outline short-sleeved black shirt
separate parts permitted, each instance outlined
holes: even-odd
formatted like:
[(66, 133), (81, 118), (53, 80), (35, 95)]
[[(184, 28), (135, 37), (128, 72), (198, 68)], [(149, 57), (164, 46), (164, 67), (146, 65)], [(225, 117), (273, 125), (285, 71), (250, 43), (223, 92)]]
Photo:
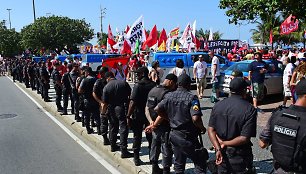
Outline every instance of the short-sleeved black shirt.
[(200, 103), (197, 96), (192, 94), (192, 93), (183, 88), (178, 88), (176, 91), (167, 93), (164, 97), (164, 99), (157, 105), (156, 109), (162, 112), (168, 113), (167, 114), (169, 119), (170, 125), (171, 128), (189, 131), (194, 131), (198, 129), (195, 126), (192, 121), (192, 116), (202, 116), (201, 108), (200, 107)]
[(95, 101), (92, 94), (93, 90), (94, 83), (96, 82), (96, 78), (91, 76), (87, 76), (89, 77), (84, 78), (81, 83), (79, 88), (84, 91), (84, 98), (89, 100), (90, 101)]
[(98, 79), (95, 83), (93, 89), (93, 91), (98, 97), (99, 98), (101, 99), (102, 98), (103, 90), (103, 89), (107, 83), (106, 79), (104, 78), (100, 78), (102, 79)]
[(152, 81), (148, 78), (143, 78), (137, 83), (135, 85), (132, 92), (130, 99), (134, 101), (136, 104), (136, 113), (144, 114), (145, 112), (145, 108), (149, 92), (150, 92), (150, 90), (156, 86), (156, 83)]
[(239, 136), (252, 137), (256, 137), (257, 117), (257, 112), (255, 108), (249, 103), (240, 96), (232, 94), (230, 97), (219, 102), (214, 106), (212, 111), (209, 122), (209, 127), (213, 127), (216, 131), (218, 136), (223, 140), (231, 140)]
[(60, 72), (58, 70), (54, 69), (52, 73), (53, 82), (55, 85), (57, 81), (58, 82), (60, 83), (61, 81), (61, 77), (62, 79)]
[(265, 75), (265, 73), (262, 73), (261, 75), (260, 71), (263, 67), (264, 68), (268, 70), (268, 65), (263, 61), (253, 61), (252, 63), (251, 61), (251, 65), (250, 63), (248, 68), (252, 73), (252, 74), (251, 78), (252, 82), (259, 83), (264, 83)]
[(104, 88), (103, 90), (102, 101), (113, 106), (120, 106), (128, 102), (129, 97), (131, 93), (131, 88), (127, 82), (119, 80), (113, 79), (114, 80), (110, 80)]

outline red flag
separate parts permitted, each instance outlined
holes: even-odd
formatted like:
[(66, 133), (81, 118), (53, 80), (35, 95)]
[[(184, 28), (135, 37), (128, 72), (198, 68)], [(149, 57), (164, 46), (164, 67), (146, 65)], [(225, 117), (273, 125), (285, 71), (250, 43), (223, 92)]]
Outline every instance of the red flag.
[(280, 33), (281, 35), (286, 34), (290, 34), (292, 32), (296, 31), (298, 29), (298, 25), (299, 23), (298, 19), (295, 18), (297, 17), (291, 15), (281, 24), (280, 29), (281, 30)]
[(165, 29), (163, 29), (160, 35), (158, 42), (158, 48), (163, 42), (166, 43), (167, 39), (167, 37)]
[(124, 42), (121, 52), (121, 54), (125, 55), (123, 54), (132, 54), (130, 45), (128, 43), (125, 39)]
[(149, 35), (145, 29), (144, 28), (145, 35), (146, 37), (146, 41), (148, 39)]
[(196, 37), (195, 38), (196, 42), (195, 45), (196, 43), (196, 48), (199, 49), (200, 49), (201, 44), (200, 40)]
[(112, 51), (118, 51), (112, 47), (116, 44), (116, 43), (113, 36), (111, 29), (111, 27), (109, 24), (108, 29), (108, 35), (107, 42), (110, 46)]
[(270, 32), (270, 36), (269, 40), (270, 44), (273, 44), (273, 32), (271, 28)]
[(154, 46), (157, 42), (158, 34), (156, 25), (154, 25), (154, 26), (148, 37), (144, 43), (142, 49), (144, 50), (147, 44), (148, 47), (150, 47)]
[(205, 39), (205, 48), (204, 48), (207, 52), (209, 50), (208, 43), (207, 39), (206, 41)]

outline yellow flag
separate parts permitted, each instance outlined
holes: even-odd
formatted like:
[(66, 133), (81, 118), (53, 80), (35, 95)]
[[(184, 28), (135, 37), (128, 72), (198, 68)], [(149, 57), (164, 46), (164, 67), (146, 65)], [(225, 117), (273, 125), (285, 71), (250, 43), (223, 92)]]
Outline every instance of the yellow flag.
[(176, 52), (180, 51), (179, 50), (179, 43), (176, 43)]
[(171, 52), (173, 50), (174, 46), (174, 39), (172, 39), (171, 46), (170, 45)]
[(158, 48), (159, 51), (166, 51), (166, 45), (164, 40), (162, 43)]

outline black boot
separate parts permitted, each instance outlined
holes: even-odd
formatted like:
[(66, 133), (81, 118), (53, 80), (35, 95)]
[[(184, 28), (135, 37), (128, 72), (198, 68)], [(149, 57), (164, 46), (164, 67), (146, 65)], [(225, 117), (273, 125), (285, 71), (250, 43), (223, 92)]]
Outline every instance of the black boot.
[(162, 171), (163, 174), (170, 174), (170, 167), (164, 167)]
[(89, 128), (85, 128), (87, 129), (87, 134), (92, 134), (94, 132), (93, 129)]
[(120, 150), (120, 148), (116, 143), (115, 145), (111, 145), (111, 152), (114, 152)]
[(110, 145), (110, 142), (107, 136), (108, 135), (104, 135), (103, 137), (103, 141), (104, 145)]
[(101, 135), (102, 133), (99, 125), (97, 128), (97, 131), (98, 135)]
[(134, 150), (134, 159), (133, 159), (135, 166), (139, 166), (142, 164), (142, 160), (141, 162), (139, 155), (139, 152), (135, 152)]
[(158, 163), (152, 163), (152, 174), (162, 174), (163, 172), (163, 170), (159, 168), (159, 167)]
[(121, 158), (128, 158), (133, 157), (133, 154), (127, 151), (127, 149), (121, 149)]

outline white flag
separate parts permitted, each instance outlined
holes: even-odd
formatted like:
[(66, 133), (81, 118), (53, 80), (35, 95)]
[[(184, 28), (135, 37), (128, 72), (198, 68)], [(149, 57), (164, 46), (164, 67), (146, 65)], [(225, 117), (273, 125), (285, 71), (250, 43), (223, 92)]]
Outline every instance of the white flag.
[(196, 35), (196, 20), (195, 20), (192, 27), (192, 33), (195, 38)]
[(126, 39), (132, 50), (132, 52), (135, 48), (135, 45), (138, 39), (140, 42), (144, 42), (146, 39), (145, 33), (144, 26), (143, 16), (140, 16), (133, 24), (130, 29), (126, 35)]
[(211, 41), (213, 40), (213, 33), (211, 28), (210, 27), (210, 32), (208, 40)]

